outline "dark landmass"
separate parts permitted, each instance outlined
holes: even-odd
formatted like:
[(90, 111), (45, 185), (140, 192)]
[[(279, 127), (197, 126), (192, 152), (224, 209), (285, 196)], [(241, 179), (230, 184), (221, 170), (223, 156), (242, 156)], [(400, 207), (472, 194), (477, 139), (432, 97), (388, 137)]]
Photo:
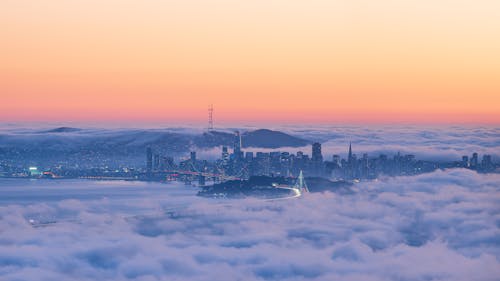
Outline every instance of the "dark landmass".
[[(135, 129), (120, 130), (86, 129), (67, 127), (59, 127), (53, 129), (42, 131), (24, 132), (20, 134), (5, 133), (0, 135), (0, 158), (9, 160), (12, 164), (27, 165), (26, 161), (36, 165), (50, 165), (56, 163), (62, 164), (75, 162), (84, 167), (100, 165), (111, 166), (127, 165), (132, 166), (144, 166), (146, 147), (152, 147), (157, 154), (173, 156), (182, 155), (197, 148), (208, 149), (225, 145), (232, 148), (235, 138), (233, 133), (227, 132), (213, 131), (200, 134), (194, 134), (176, 130), (145, 130)], [(294, 147), (306, 145), (310, 142), (281, 132), (268, 130), (258, 130), (253, 132), (247, 132), (242, 134), (243, 147), (259, 147), (263, 148)]]
[(49, 130), (39, 132), (41, 133), (59, 133), (76, 132), (82, 130), (78, 128), (68, 127), (60, 127), (58, 128), (53, 129)]
[(345, 181), (331, 181), (327, 179), (323, 178), (315, 177), (310, 178), (306, 178), (306, 182), (309, 190), (309, 192), (327, 192), (325, 191), (333, 192), (339, 194), (345, 195), (350, 194), (354, 194), (354, 191), (351, 189), (352, 183)]
[(257, 197), (286, 197), (291, 191), (284, 189), (280, 189), (273, 187), (273, 184), (287, 184), (290, 182), (283, 177), (252, 176), (247, 180), (233, 180), (209, 186), (203, 187), (201, 191), (198, 192), (198, 196), (214, 198), (234, 198)]
[[(310, 144), (311, 142), (282, 132), (265, 129), (260, 129), (254, 131), (244, 132), (242, 135), (242, 144), (243, 148), (253, 147), (256, 148), (268, 148), (272, 149), (282, 147), (301, 147)], [(227, 146), (232, 147), (234, 143), (234, 134), (225, 132), (213, 131), (204, 133), (200, 136), (195, 137), (194, 142), (198, 147), (205, 148), (215, 147), (224, 145)]]
[(232, 147), (232, 146), (234, 142), (234, 134), (228, 133), (226, 132), (212, 131), (210, 132), (206, 132), (201, 135), (197, 136), (195, 136), (193, 141), (196, 146), (200, 148), (210, 148), (220, 146), (227, 146)]
[(277, 148), (285, 146), (292, 147), (300, 147), (305, 146), (311, 144), (311, 142), (282, 132), (265, 129), (261, 129), (253, 131), (246, 132), (242, 135), (243, 147), (269, 148)]
[[(287, 190), (274, 187), (273, 185), (284, 185), (293, 186), (296, 180), (282, 177), (253, 176), (246, 180), (237, 180), (229, 181), (204, 187), (198, 192), (198, 196), (214, 198), (233, 198), (256, 197), (285, 197), (291, 193)], [(351, 188), (352, 184), (345, 181), (341, 181), (333, 182), (327, 179), (321, 178), (306, 178), (305, 180), (308, 186), (309, 192), (333, 192), (344, 195), (355, 193)]]

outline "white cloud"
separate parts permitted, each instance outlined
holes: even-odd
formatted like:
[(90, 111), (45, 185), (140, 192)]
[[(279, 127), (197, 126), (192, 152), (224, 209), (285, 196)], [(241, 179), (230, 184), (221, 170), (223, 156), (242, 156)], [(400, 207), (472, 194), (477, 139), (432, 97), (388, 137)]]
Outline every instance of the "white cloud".
[[(61, 191), (61, 198), (42, 203), (24, 202), (8, 205), (9, 200), (0, 200), (0, 280), (232, 280), (498, 280), (500, 273), (500, 175), (480, 175), (468, 170), (454, 169), (411, 177), (388, 178), (377, 182), (358, 183), (355, 195), (309, 194), (296, 200), (264, 201), (253, 199), (217, 201), (192, 196), (195, 190), (170, 185), (112, 186), (72, 182), (67, 191)], [(26, 219), (35, 215), (43, 219), (54, 219), (60, 222), (51, 226), (32, 228)], [(72, 193), (84, 189), (86, 184), (94, 196), (70, 199)], [(177, 211), (168, 215), (160, 215), (159, 207)], [(34, 198), (46, 187), (33, 191)], [(98, 190), (106, 199), (99, 199)], [(138, 214), (151, 216), (132, 216)]]
[[(368, 126), (326, 126), (292, 127), (276, 127), (292, 134), (323, 143), (323, 151), (328, 154), (326, 159), (330, 159), (331, 154), (347, 155), (348, 142), (352, 142), (355, 152), (359, 154), (368, 153), (372, 156), (377, 156), (381, 153), (392, 155), (399, 151), (406, 153), (415, 154), (421, 159), (436, 159), (459, 160), (462, 155), (469, 155), (474, 152), (491, 154), (495, 157), (500, 157), (498, 153), (500, 146), (500, 129), (496, 127), (486, 126), (396, 126), (384, 126), (380, 125)], [(310, 148), (301, 148), (305, 151), (310, 151)]]

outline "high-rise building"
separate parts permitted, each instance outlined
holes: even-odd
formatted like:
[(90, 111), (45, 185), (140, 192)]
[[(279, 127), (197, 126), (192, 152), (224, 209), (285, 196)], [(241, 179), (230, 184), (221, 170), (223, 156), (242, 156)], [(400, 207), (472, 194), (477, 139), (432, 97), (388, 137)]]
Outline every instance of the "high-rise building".
[(253, 152), (246, 152), (245, 155), (245, 161), (249, 162), (253, 160), (254, 157)]
[(368, 154), (366, 153), (364, 153), (361, 159), (361, 165), (360, 169), (361, 177), (366, 178), (368, 177), (369, 169), (369, 163)]
[(196, 163), (196, 151), (192, 151), (191, 153), (190, 151), (190, 160), (193, 164)]
[(175, 170), (176, 167), (175, 166), (174, 158), (172, 157), (162, 157), (161, 169), (162, 168), (164, 170)]
[(281, 172), (280, 170), (280, 175), (288, 177), (291, 173), (291, 168), (292, 160), (291, 156), (289, 152), (282, 152), (281, 155), (280, 164)]
[(321, 144), (319, 143), (313, 143), (312, 148), (312, 156), (311, 160), (312, 164), (311, 169), (311, 173), (316, 176), (322, 176), (323, 174), (323, 158), (321, 148)]
[(241, 149), (242, 145), (241, 136), (239, 131), (236, 131), (235, 133), (233, 147), (234, 156), (236, 161), (239, 161), (241, 157)]
[(229, 155), (228, 148), (227, 146), (223, 146), (222, 149), (222, 153), (221, 157), (222, 161), (222, 165), (225, 172), (227, 172), (227, 171), (229, 164)]
[(345, 164), (345, 178), (348, 179), (352, 179), (356, 178), (357, 174), (357, 158), (355, 154), (353, 154), (352, 149), (352, 145), (353, 144), (349, 143), (348, 155), (347, 160)]
[(160, 166), (160, 155), (158, 154), (154, 154), (153, 159), (153, 169), (155, 170), (159, 170)]
[(352, 164), (353, 160), (352, 146), (350, 142), (349, 144), (348, 157), (347, 162), (351, 164)]
[(241, 151), (241, 136), (239, 131), (237, 131), (235, 132), (233, 148), (235, 153), (238, 151)]
[(469, 160), (468, 156), (464, 155), (466, 156), (462, 156), (462, 167), (467, 168), (469, 167)]
[(477, 153), (473, 153), (472, 157), (470, 161), (470, 165), (471, 169), (477, 169), (478, 167), (478, 155)]
[(146, 151), (146, 162), (147, 172), (150, 173), (152, 172), (153, 162), (153, 153), (151, 147), (148, 147)]
[(492, 171), (494, 166), (492, 160), (491, 155), (483, 155), (482, 161), (481, 164), (482, 167), (481, 167), (484, 172)]
[(332, 157), (332, 161), (335, 165), (340, 166), (340, 160), (341, 160), (339, 155), (333, 155)]
[(319, 143), (313, 143), (312, 148), (312, 159), (310, 159), (314, 162), (323, 162), (323, 158), (321, 148), (321, 144)]
[(266, 176), (270, 175), (271, 171), (270, 166), (270, 153), (258, 152), (256, 154), (256, 159), (257, 167), (255, 173), (255, 175), (266, 175)]
[(274, 151), (269, 153), (270, 159), (270, 163), (271, 173), (275, 175), (278, 175), (281, 171), (281, 153), (277, 151)]

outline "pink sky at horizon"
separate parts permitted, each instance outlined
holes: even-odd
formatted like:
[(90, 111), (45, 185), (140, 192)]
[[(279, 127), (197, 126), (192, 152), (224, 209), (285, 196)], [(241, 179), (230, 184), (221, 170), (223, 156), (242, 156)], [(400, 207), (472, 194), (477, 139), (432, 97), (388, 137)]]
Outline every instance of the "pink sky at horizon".
[(500, 124), (500, 2), (487, 0), (429, 1), (376, 1), (360, 0), (350, 1), (320, 0), (314, 1), (282, 0), (228, 1), (164, 1), (148, 0), (139, 2), (129, 0), (49, 1), (6, 0), (0, 3), (0, 94), (0, 122), (61, 121), (92, 122), (104, 121), (177, 122), (206, 123), (208, 106), (214, 103), (216, 123), (363, 123)]

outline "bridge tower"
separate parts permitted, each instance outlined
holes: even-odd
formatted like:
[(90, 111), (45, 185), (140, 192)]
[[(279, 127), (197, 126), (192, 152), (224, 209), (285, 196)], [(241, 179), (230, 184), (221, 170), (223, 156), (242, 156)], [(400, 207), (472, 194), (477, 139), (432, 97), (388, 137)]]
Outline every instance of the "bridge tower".
[(302, 192), (309, 192), (302, 170), (300, 170), (299, 176), (295, 185), (294, 184), (294, 188), (298, 189)]
[(205, 176), (201, 173), (199, 173), (198, 178), (198, 185), (201, 186), (205, 186), (206, 180)]

